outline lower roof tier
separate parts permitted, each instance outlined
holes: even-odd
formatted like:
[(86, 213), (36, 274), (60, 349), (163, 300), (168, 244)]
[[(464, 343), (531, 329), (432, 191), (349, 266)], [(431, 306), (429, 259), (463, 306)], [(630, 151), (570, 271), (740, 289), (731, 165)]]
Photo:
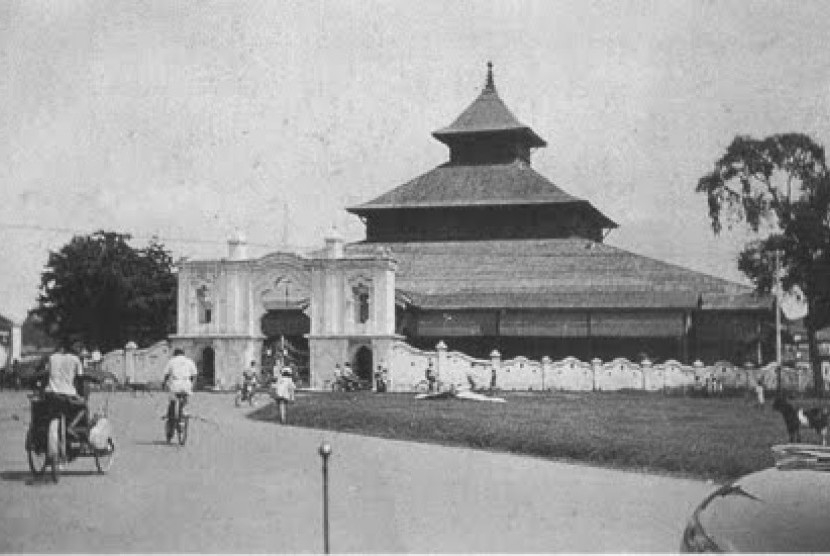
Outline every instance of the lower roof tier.
[(579, 238), (555, 239), (389, 243), (363, 242), (346, 245), (346, 257), (362, 257), (388, 253), (397, 261), (396, 290), (405, 301), (422, 309), (478, 309), (505, 308), (577, 310), (610, 308), (617, 309), (670, 309), (744, 311), (769, 311), (772, 307), (772, 297), (757, 295), (750, 287), (643, 256), (604, 244)]

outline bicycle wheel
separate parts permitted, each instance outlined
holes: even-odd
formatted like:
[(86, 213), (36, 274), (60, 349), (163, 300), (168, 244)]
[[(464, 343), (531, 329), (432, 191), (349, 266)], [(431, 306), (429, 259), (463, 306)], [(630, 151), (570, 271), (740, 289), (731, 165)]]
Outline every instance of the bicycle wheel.
[(53, 418), (49, 424), (47, 438), (47, 459), (51, 467), (51, 472), (54, 482), (58, 482), (60, 473), (60, 458), (63, 451), (61, 448), (61, 422), (59, 418)]
[(176, 425), (176, 407), (175, 402), (171, 401), (168, 406), (167, 416), (165, 420), (165, 437), (167, 442), (170, 443), (172, 440), (175, 433)]
[(115, 444), (111, 437), (108, 441), (108, 447), (104, 450), (95, 450), (94, 456), (96, 467), (99, 473), (106, 473), (111, 467), (114, 460)]
[(179, 445), (184, 446), (186, 442), (188, 433), (189, 419), (187, 416), (181, 416), (177, 427), (178, 439)]
[(279, 419), (281, 424), (285, 424), (287, 419), (287, 402), (282, 399), (278, 401), (279, 411)]
[(26, 438), (26, 448), (28, 459), (30, 469), (34, 475), (39, 476), (43, 474), (46, 470), (48, 460), (46, 452), (38, 452), (35, 445), (33, 429), (29, 429)]

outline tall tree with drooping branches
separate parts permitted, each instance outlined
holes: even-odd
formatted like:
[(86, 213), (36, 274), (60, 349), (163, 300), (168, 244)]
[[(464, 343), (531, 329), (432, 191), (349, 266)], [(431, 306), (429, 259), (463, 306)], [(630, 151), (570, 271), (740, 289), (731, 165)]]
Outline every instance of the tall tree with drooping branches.
[(759, 237), (748, 243), (738, 257), (738, 267), (753, 283), (760, 293), (771, 293), (777, 281), (775, 274), (777, 257), (782, 288), (785, 292), (798, 285), (806, 297), (808, 313), (804, 319), (816, 394), (823, 397), (825, 387), (820, 366), (816, 332), (830, 323), (830, 178), (824, 148), (806, 134), (790, 133), (759, 139), (738, 135), (714, 165), (714, 169), (699, 180), (696, 191), (707, 195), (710, 219), (715, 235), (737, 226), (745, 226)]

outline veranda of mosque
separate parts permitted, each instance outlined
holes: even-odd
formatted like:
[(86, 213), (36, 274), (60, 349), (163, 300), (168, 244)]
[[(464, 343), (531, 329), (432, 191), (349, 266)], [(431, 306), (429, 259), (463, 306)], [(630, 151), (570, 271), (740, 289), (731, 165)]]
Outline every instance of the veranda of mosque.
[(335, 365), (349, 363), (366, 380), (379, 365), (387, 369), (391, 383), (403, 390), (410, 388), (424, 361), (447, 357), (445, 346), (468, 355), (467, 375), (483, 362), (523, 356), (543, 363), (573, 358), (597, 369), (597, 361), (654, 359), (688, 366), (726, 361), (760, 365), (771, 358), (772, 302), (747, 287), (608, 246), (603, 239), (617, 224), (587, 201), (570, 195), (532, 169), (531, 152), (546, 145), (543, 139), (511, 113), (497, 92), (490, 67), (480, 96), (450, 125), (432, 134), (449, 148), (449, 161), (369, 202), (347, 209), (366, 224), (366, 240), (347, 244), (333, 231), (322, 249), (309, 254), (277, 253), (249, 259), (242, 234), (230, 240), (226, 259), (184, 261), (179, 272), (177, 333), (169, 340), (196, 359), (204, 385), (231, 388), (252, 360), (267, 368), (282, 353), (297, 365), (309, 387), (323, 389), (331, 382)]

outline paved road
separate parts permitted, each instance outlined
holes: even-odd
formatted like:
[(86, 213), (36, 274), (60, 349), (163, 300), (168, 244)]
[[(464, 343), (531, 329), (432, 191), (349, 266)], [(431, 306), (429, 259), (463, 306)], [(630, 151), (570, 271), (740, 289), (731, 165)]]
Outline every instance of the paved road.
[[(586, 467), (515, 456), (399, 442), (281, 426), (249, 420), (227, 395), (199, 394), (192, 412), (218, 423), (193, 422), (191, 439), (184, 448), (163, 444), (161, 416), (165, 402), (162, 394), (136, 397), (121, 392), (110, 397), (110, 411), (118, 437), (117, 458), (109, 475), (97, 475), (91, 458), (73, 461), (58, 485), (31, 479), (23, 448), (28, 412), (25, 395), (4, 392), (0, 394), (0, 552), (322, 552), (321, 469), (317, 448), (323, 439), (330, 441), (331, 550), (335, 552), (675, 552), (687, 515), (713, 486), (701, 482)], [(93, 407), (104, 395), (94, 394)]]

